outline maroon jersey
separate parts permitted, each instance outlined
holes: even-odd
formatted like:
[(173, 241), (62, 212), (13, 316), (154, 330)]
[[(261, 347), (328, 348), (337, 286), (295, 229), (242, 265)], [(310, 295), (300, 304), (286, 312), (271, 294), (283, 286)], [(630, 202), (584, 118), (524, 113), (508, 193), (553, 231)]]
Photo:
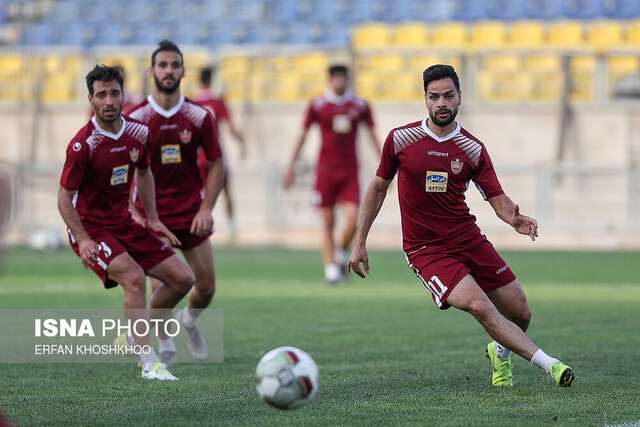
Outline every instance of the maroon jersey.
[[(132, 111), (131, 116), (148, 125), (152, 136), (149, 145), (150, 164), (155, 180), (157, 209), (160, 220), (170, 229), (189, 229), (193, 218), (200, 207), (203, 197), (203, 181), (198, 168), (198, 148), (203, 149), (206, 159), (213, 161), (221, 157), (216, 124), (212, 115), (205, 109), (181, 96), (178, 104), (169, 111), (162, 109), (150, 96)], [(136, 206), (140, 212), (144, 214), (141, 202), (136, 199)]]
[(147, 145), (149, 130), (147, 126), (124, 117), (122, 126), (118, 134), (111, 133), (100, 128), (94, 116), (76, 135), (67, 146), (66, 159), (60, 181), (62, 187), (69, 190), (77, 190), (73, 203), (83, 224), (98, 225), (105, 228), (113, 229), (130, 223), (131, 219), (128, 203), (129, 194), (133, 175), (136, 167), (147, 168), (149, 164)]
[(197, 92), (193, 101), (197, 104), (209, 110), (214, 116), (218, 122), (230, 121), (230, 113), (224, 100), (224, 98), (211, 96), (209, 89), (203, 88)]
[(490, 158), (483, 144), (459, 125), (451, 134), (441, 138), (428, 130), (426, 119), (421, 122), (415, 122), (391, 131), (385, 142), (377, 176), (390, 181), (398, 173), (398, 193), (401, 215), (404, 252), (409, 253), (423, 249), (433, 252), (454, 252), (463, 250), (476, 239), (483, 237), (465, 201), (465, 192), (472, 179), (485, 199), (503, 194)]
[(315, 122), (319, 123), (321, 134), (321, 142), (320, 153), (318, 161), (319, 167), (324, 165), (330, 169), (357, 169), (356, 148), (356, 138), (358, 125), (362, 120), (370, 127), (374, 126), (372, 114), (368, 104), (364, 99), (355, 96), (349, 92), (342, 96), (338, 96), (329, 91), (325, 95), (314, 98), (309, 105), (304, 123), (306, 130)]

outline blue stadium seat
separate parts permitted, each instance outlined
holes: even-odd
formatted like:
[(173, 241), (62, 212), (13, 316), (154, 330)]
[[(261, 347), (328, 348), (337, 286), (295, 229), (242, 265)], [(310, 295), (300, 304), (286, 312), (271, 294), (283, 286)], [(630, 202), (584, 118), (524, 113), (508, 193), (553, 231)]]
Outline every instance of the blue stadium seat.
[(44, 22), (35, 24), (25, 25), (22, 28), (22, 35), (21, 39), (23, 44), (29, 46), (42, 46), (49, 45), (50, 43), (51, 24)]
[(348, 46), (350, 41), (350, 29), (343, 25), (337, 24), (325, 26), (322, 33), (317, 41), (317, 43), (330, 46)]
[(295, 22), (297, 18), (297, 0), (267, 0), (265, 4), (265, 18), (266, 22), (283, 23)]
[(566, 17), (572, 19), (592, 19), (603, 15), (602, 0), (564, 0), (563, 12)]
[(69, 24), (59, 24), (54, 26), (52, 36), (56, 38), (52, 41), (53, 44), (58, 45), (82, 47), (89, 47), (93, 45), (96, 35), (94, 26), (90, 25), (86, 25), (83, 23), (73, 23)]
[(563, 10), (561, 0), (525, 0), (524, 8), (525, 14), (527, 18), (541, 20), (558, 18), (563, 17)]
[(636, 0), (608, 0), (604, 2), (603, 9), (604, 14), (606, 17), (618, 19), (630, 19), (640, 17), (640, 2)]
[(297, 12), (299, 20), (310, 22), (315, 22), (330, 23), (337, 19), (338, 20), (342, 19), (334, 1), (319, 1), (315, 2), (300, 2)]
[[(454, 13), (456, 9), (456, 5), (453, 1), (431, 0), (408, 0), (408, 10), (404, 19), (404, 20), (421, 21), (430, 22), (449, 21), (454, 19)], [(401, 7), (404, 7), (404, 1), (401, 1)]]
[(79, 1), (69, 0), (62, 0), (64, 1), (55, 2), (52, 8), (50, 13), (45, 18), (46, 22), (56, 23), (77, 22), (81, 18), (79, 5)]
[(107, 2), (101, 1), (83, 1), (78, 3), (78, 13), (82, 21), (86, 23), (101, 23), (108, 19), (109, 15), (109, 7)]
[(104, 23), (96, 27), (96, 34), (95, 45), (107, 46), (122, 45), (130, 44), (133, 40), (134, 31), (133, 29), (121, 24), (108, 23)]
[(213, 27), (209, 41), (209, 46), (213, 48), (217, 48), (222, 46), (234, 44), (236, 43), (236, 38), (235, 34), (237, 30), (236, 30), (235, 26), (225, 25), (219, 25)]
[(487, 0), (487, 15), (489, 19), (506, 21), (520, 19), (525, 16), (525, 0)]
[(454, 6), (453, 15), (453, 20), (468, 21), (483, 20), (487, 19), (486, 0), (451, 0)]
[(162, 32), (163, 28), (155, 24), (143, 24), (135, 27), (135, 32), (132, 38), (131, 43), (135, 45), (149, 45), (153, 46), (157, 44), (160, 40), (164, 39)]
[(181, 24), (185, 18), (184, 16), (185, 8), (183, 3), (179, 2), (165, 0), (163, 1), (159, 1), (147, 2), (144, 12), (145, 17), (145, 21), (163, 24)]
[(120, 20), (120, 22), (125, 23), (129, 23), (138, 24), (145, 21), (146, 15), (147, 5), (147, 1), (140, 0), (132, 1), (124, 0), (119, 2), (118, 6), (121, 7), (122, 13)]
[(336, 5), (336, 21), (344, 23), (358, 23), (362, 22), (375, 21), (375, 6), (376, 4), (375, 0), (340, 0)]

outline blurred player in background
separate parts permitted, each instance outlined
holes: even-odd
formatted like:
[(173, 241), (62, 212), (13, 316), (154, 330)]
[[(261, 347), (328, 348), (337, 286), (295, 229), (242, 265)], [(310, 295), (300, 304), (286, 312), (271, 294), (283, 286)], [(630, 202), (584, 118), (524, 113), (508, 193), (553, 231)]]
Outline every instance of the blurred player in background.
[[(173, 307), (187, 294), (194, 281), (193, 274), (187, 265), (155, 234), (164, 236), (176, 245), (180, 241), (159, 221), (154, 200), (154, 180), (149, 168), (149, 127), (121, 116), (123, 100), (123, 79), (115, 67), (96, 66), (86, 77), (89, 94), (88, 99), (96, 113), (70, 142), (68, 146), (58, 194), (58, 209), (68, 228), (70, 244), (85, 268), (91, 268), (103, 281), (105, 288), (111, 288), (120, 284), (124, 290), (124, 314), (133, 324), (146, 310), (146, 274), (163, 281), (165, 285), (155, 288), (149, 302), (149, 308)], [(176, 380), (151, 348), (151, 352), (138, 354), (142, 363), (142, 376), (149, 379)], [(129, 210), (129, 194), (134, 174), (148, 218), (145, 228), (135, 222)], [(150, 335), (138, 336), (132, 333), (128, 345), (150, 346)], [(116, 345), (127, 346), (127, 336), (122, 342), (116, 341)]]
[[(150, 129), (150, 167), (156, 179), (156, 200), (159, 218), (181, 241), (180, 248), (195, 275), (195, 284), (190, 293), (187, 307), (175, 314), (186, 334), (188, 349), (198, 360), (206, 359), (208, 353), (206, 343), (196, 324), (197, 317), (211, 302), (215, 289), (215, 277), (213, 251), (209, 238), (213, 230), (212, 211), (222, 186), (223, 176), (223, 165), (215, 120), (206, 109), (188, 100), (181, 94), (180, 83), (184, 73), (183, 56), (177, 45), (165, 39), (152, 54), (150, 72), (154, 82), (153, 92), (131, 112), (130, 116), (148, 125)], [(159, 350), (161, 360), (169, 365), (176, 362), (176, 349), (172, 338), (166, 335), (163, 328), (159, 328)], [(134, 195), (130, 205), (135, 221), (144, 225), (146, 213), (140, 200)], [(198, 167), (198, 149), (204, 152), (208, 167), (208, 175), (204, 182)], [(152, 279), (152, 290), (162, 286), (162, 282)]]
[[(288, 189), (293, 185), (295, 175), (294, 168), (303, 146), (310, 127), (315, 121), (319, 124), (321, 135), (321, 144), (319, 157), (316, 169), (316, 178), (313, 196), (313, 202), (321, 211), (323, 222), (323, 237), (322, 250), (326, 280), (330, 285), (346, 279), (346, 251), (352, 243), (355, 234), (360, 198), (356, 149), (356, 139), (359, 122), (365, 122), (369, 137), (378, 157), (380, 153), (380, 145), (374, 131), (374, 123), (370, 107), (365, 100), (356, 96), (349, 90), (349, 80), (348, 69), (342, 65), (334, 65), (329, 68), (329, 90), (323, 95), (312, 99), (307, 111), (302, 133), (299, 138), (283, 180), (283, 189)], [(335, 222), (335, 207), (338, 202), (343, 204), (345, 220), (345, 228), (337, 246), (333, 234)]]
[(1, 263), (2, 259), (2, 252), (4, 248), (3, 241), (3, 236), (4, 230), (9, 220), (11, 209), (11, 188), (9, 176), (4, 174), (2, 169), (0, 169), (0, 272), (2, 271), (2, 267)]
[[(200, 77), (201, 86), (194, 98), (194, 102), (202, 106), (211, 112), (215, 118), (219, 130), (223, 122), (227, 124), (230, 132), (239, 144), (241, 159), (246, 158), (246, 144), (243, 136), (234, 125), (230, 112), (222, 96), (218, 97), (213, 96), (211, 92), (211, 85), (215, 72), (215, 67), (206, 67), (201, 70)], [(233, 199), (229, 182), (229, 165), (227, 161), (224, 161), (224, 178), (222, 190), (225, 196), (226, 209), (228, 221), (228, 243), (234, 243), (236, 238), (236, 226), (234, 218), (234, 210)], [(205, 181), (208, 173), (208, 163), (204, 151), (200, 150), (198, 160), (202, 176)]]
[(455, 121), (461, 99), (459, 79), (453, 67), (446, 65), (435, 65), (424, 70), (423, 81), (429, 118), (391, 130), (385, 142), (379, 168), (365, 195), (355, 244), (347, 266), (364, 278), (360, 263), (364, 265), (364, 272), (369, 273), (366, 239), (372, 224), (381, 207), (392, 179), (397, 175), (404, 251), (408, 263), (430, 292), (435, 303), (441, 310), (453, 306), (474, 316), (494, 340), (487, 346), (487, 355), (493, 366), (492, 383), (497, 386), (512, 386), (511, 355), (513, 351), (551, 375), (561, 387), (570, 387), (575, 377), (570, 367), (544, 353), (525, 334), (531, 318), (531, 312), (522, 288), (512, 271), (479, 228), (465, 201), (464, 193), (471, 179), (499, 217), (520, 233), (536, 240), (538, 225), (535, 219), (520, 214), (519, 207), (510, 200), (501, 187), (485, 146)]

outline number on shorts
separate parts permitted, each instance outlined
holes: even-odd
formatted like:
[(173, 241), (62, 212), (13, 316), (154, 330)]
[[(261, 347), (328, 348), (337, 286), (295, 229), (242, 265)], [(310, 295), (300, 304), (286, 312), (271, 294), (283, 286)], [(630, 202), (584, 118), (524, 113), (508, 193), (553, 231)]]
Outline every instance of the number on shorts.
[(444, 285), (438, 277), (435, 274), (427, 283), (426, 285), (431, 292), (440, 300), (445, 293), (448, 289), (448, 287)]

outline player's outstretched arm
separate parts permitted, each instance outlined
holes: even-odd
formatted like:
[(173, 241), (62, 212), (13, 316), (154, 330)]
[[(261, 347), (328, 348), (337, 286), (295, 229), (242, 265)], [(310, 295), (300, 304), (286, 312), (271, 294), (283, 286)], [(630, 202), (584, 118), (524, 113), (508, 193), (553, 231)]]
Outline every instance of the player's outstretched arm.
[(82, 264), (86, 268), (92, 267), (96, 264), (100, 246), (95, 242), (91, 238), (86, 232), (82, 224), (79, 216), (74, 206), (72, 201), (77, 190), (70, 190), (60, 187), (58, 193), (58, 209), (65, 223), (69, 228), (78, 243), (80, 256)]
[(136, 168), (135, 175), (135, 179), (138, 189), (138, 193), (147, 217), (146, 227), (157, 234), (166, 236), (173, 245), (180, 245), (181, 243), (174, 234), (169, 231), (160, 221), (156, 210), (155, 189), (155, 185), (152, 173), (148, 168)]
[(367, 128), (369, 135), (369, 139), (376, 153), (378, 160), (381, 156), (381, 146), (374, 129), (373, 127), (367, 127)]
[(204, 198), (200, 206), (199, 210), (194, 217), (191, 226), (190, 233), (202, 236), (212, 231), (214, 223), (212, 212), (220, 192), (223, 186), (224, 176), (223, 158), (219, 158), (214, 161), (208, 161), (208, 166), (209, 170), (205, 184), (204, 191)]
[(537, 236), (538, 238), (538, 224), (536, 219), (521, 214), (519, 210), (519, 206), (512, 201), (509, 197), (504, 194), (490, 198), (488, 200), (499, 218), (511, 225), (518, 233), (531, 236), (530, 237), (533, 242)]
[(287, 190), (292, 186), (295, 178), (295, 174), (294, 170), (295, 164), (299, 156), (306, 139), (306, 136), (308, 132), (308, 128), (304, 128), (299, 138), (295, 147), (293, 155), (285, 173), (282, 184), (284, 189)]
[[(366, 248), (366, 240), (372, 225), (377, 216), (386, 196), (391, 180), (384, 180), (376, 175), (367, 189), (363, 203), (358, 224), (355, 242), (352, 252), (347, 265), (347, 272), (353, 271), (358, 275), (363, 278), (370, 273), (368, 254)], [(361, 262), (363, 264), (364, 272), (360, 266)]]

